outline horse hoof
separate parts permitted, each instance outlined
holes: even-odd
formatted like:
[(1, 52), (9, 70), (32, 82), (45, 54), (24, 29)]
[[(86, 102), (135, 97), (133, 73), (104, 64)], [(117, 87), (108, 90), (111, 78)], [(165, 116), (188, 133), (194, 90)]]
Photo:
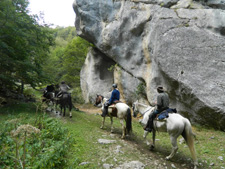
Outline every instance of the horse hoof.
[(150, 147), (150, 151), (152, 151), (154, 149), (154, 145), (151, 145)]
[(169, 160), (171, 158), (168, 156), (164, 159)]

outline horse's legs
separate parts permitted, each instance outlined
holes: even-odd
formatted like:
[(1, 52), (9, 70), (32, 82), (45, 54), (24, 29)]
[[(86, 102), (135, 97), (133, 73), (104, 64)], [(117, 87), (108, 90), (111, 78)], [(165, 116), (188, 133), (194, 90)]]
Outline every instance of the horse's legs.
[(103, 117), (102, 122), (102, 124), (100, 128), (103, 129), (104, 128), (105, 118), (106, 117)]
[(66, 107), (64, 104), (64, 111), (63, 115), (65, 118)]
[(111, 123), (111, 133), (113, 133), (113, 117), (110, 117)]
[(150, 150), (153, 150), (155, 146), (155, 139), (156, 131), (154, 129), (152, 132), (152, 145), (150, 146)]
[(144, 137), (144, 143), (145, 141), (147, 145), (150, 145), (149, 141), (147, 140), (147, 136), (149, 132), (144, 130), (143, 139)]
[(51, 100), (51, 112), (55, 113), (54, 112), (54, 102), (55, 101)]
[(53, 105), (52, 110), (53, 108), (53, 113), (57, 112), (55, 110), (55, 102), (53, 100)]
[(120, 119), (120, 122), (122, 126), (122, 137), (120, 138), (124, 139), (125, 138), (126, 128), (124, 124), (124, 120), (122, 119)]
[(166, 160), (168, 160), (172, 158), (174, 156), (178, 149), (177, 142), (177, 137), (171, 136), (170, 137), (170, 138), (172, 146), (172, 150), (170, 155), (166, 157)]
[(69, 108), (70, 114), (70, 118), (72, 118), (72, 113), (71, 112), (72, 108), (72, 104), (71, 95), (69, 98)]
[(60, 111), (59, 115), (63, 114), (62, 110), (63, 108), (61, 104), (60, 107)]

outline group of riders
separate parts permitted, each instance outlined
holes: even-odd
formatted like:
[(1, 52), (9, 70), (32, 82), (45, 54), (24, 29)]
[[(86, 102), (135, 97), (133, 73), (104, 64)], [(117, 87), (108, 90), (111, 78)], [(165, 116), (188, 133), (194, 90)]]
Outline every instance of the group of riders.
[[(150, 114), (149, 119), (147, 124), (144, 128), (145, 131), (151, 132), (153, 129), (153, 121), (157, 116), (157, 115), (166, 110), (169, 109), (169, 97), (167, 93), (165, 91), (162, 86), (158, 86), (157, 89), (158, 94), (157, 98), (157, 102), (155, 103), (156, 107), (156, 108), (152, 114)], [(105, 101), (103, 112), (101, 116), (104, 117), (108, 114), (108, 108), (110, 105), (118, 103), (120, 99), (120, 93), (118, 89), (116, 84), (113, 84), (112, 87), (113, 88), (110, 99), (106, 102)]]
[[(164, 90), (162, 86), (158, 86), (157, 89), (158, 94), (157, 98), (157, 102), (155, 103), (156, 107), (156, 108), (153, 113), (149, 116), (149, 119), (147, 124), (144, 128), (145, 131), (151, 132), (153, 128), (153, 121), (156, 117), (159, 114), (165, 110), (169, 109), (169, 97), (167, 93)], [(56, 96), (54, 96), (58, 98), (62, 97), (63, 94), (68, 94), (68, 90), (71, 88), (63, 81), (62, 81), (58, 88), (60, 92), (56, 92), (54, 85), (48, 85), (45, 89), (43, 96), (48, 99), (51, 93), (56, 93)], [(120, 102), (120, 93), (117, 87), (117, 84), (113, 84), (112, 87), (112, 91), (110, 99), (106, 102), (105, 102), (103, 111), (101, 115), (103, 117), (105, 117), (108, 113), (108, 107), (113, 104)]]
[[(69, 94), (68, 91), (70, 88), (63, 80), (60, 85), (58, 87), (53, 85), (53, 84), (47, 86), (44, 91), (43, 97), (46, 99), (51, 99), (51, 95), (53, 92), (55, 96), (53, 97), (60, 98), (64, 95), (62, 94)], [(54, 88), (56, 87), (57, 89)]]

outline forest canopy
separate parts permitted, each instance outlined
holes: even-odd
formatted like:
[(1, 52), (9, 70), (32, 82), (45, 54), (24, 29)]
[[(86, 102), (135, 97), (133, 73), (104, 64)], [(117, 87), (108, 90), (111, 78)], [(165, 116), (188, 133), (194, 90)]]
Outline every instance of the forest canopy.
[(23, 84), (29, 84), (34, 88), (44, 77), (42, 70), (42, 64), (46, 58), (50, 46), (53, 45), (53, 33), (51, 29), (46, 25), (38, 25), (38, 17), (34, 15), (29, 15), (27, 10), (28, 2), (27, 0), (1, 0), (0, 3), (0, 73), (0, 85), (2, 89), (1, 91), (14, 90), (19, 88), (18, 84), (22, 84), (20, 88), (21, 89), (23, 88)]
[(50, 25), (39, 23), (46, 23), (41, 19), (43, 18), (36, 15), (30, 15), (28, 10), (29, 0), (1, 0), (0, 3), (0, 87), (0, 95), (6, 95), (10, 92), (17, 93), (23, 93), (24, 85), (27, 84), (34, 88), (40, 85), (43, 85), (51, 83), (58, 83), (62, 80), (67, 82), (73, 86), (79, 87), (79, 72), (85, 59), (88, 49), (91, 44), (76, 35), (75, 27), (62, 28), (64, 27), (50, 28)]

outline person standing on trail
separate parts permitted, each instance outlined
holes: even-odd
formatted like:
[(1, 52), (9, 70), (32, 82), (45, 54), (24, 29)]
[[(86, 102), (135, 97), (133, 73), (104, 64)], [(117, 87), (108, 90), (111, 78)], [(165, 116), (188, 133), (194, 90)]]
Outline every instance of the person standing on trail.
[(108, 107), (112, 104), (118, 102), (120, 98), (120, 93), (118, 89), (117, 90), (117, 86), (118, 85), (114, 84), (112, 86), (113, 92), (112, 90), (111, 96), (109, 100), (110, 101), (105, 102), (104, 107), (104, 108), (103, 112), (101, 116), (104, 117), (108, 114)]
[(169, 108), (169, 97), (168, 95), (164, 90), (162, 86), (158, 86), (157, 89), (157, 91), (158, 93), (156, 106), (157, 106), (156, 110), (151, 114), (149, 115), (149, 119), (147, 124), (144, 128), (144, 130), (149, 131), (147, 132), (151, 132), (153, 128), (153, 121), (156, 116), (156, 115)]

